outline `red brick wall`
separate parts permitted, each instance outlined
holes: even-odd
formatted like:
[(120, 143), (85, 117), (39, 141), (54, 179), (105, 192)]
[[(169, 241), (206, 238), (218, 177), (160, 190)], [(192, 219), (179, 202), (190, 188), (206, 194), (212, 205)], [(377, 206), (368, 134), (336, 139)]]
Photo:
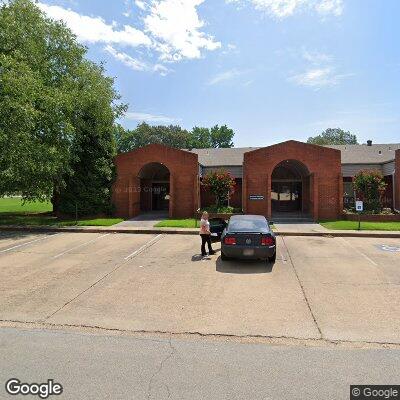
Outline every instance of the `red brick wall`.
[(396, 209), (400, 211), (400, 149), (396, 150), (395, 157), (395, 193)]
[[(341, 172), (341, 152), (337, 150), (290, 140), (285, 142), (245, 153), (244, 158), (243, 172), (244, 180), (243, 199), (245, 212), (271, 216), (271, 202), (270, 198), (271, 176), (274, 169), (280, 162), (287, 160), (295, 160), (305, 164), (310, 174), (310, 211), (315, 219), (334, 219), (339, 217), (342, 211), (343, 201), (341, 194), (342, 177)], [(248, 200), (251, 194), (263, 195), (265, 200)]]
[(199, 205), (198, 180), (198, 157), (196, 154), (180, 150), (157, 144), (153, 144), (145, 147), (121, 154), (115, 157), (115, 161), (117, 177), (113, 187), (113, 201), (116, 208), (116, 216), (127, 218), (136, 216), (140, 213), (141, 191), (141, 181), (138, 177), (140, 170), (147, 164), (153, 162), (162, 163), (170, 170), (170, 195), (171, 195), (169, 216), (172, 217), (181, 218), (193, 216)]

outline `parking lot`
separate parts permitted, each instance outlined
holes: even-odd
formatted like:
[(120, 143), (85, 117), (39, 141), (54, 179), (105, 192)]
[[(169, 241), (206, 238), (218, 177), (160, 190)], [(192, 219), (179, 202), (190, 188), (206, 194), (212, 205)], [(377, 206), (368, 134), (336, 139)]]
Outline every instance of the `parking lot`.
[(147, 332), (192, 333), (219, 335), (250, 336), (400, 344), (400, 241), (396, 239), (306, 237), (277, 237), (278, 260), (273, 266), (263, 262), (221, 261), (219, 253), (204, 260), (199, 255), (199, 240), (197, 236), (163, 235), (72, 233), (42, 234), (0, 233), (0, 318), (2, 322), (29, 322)]

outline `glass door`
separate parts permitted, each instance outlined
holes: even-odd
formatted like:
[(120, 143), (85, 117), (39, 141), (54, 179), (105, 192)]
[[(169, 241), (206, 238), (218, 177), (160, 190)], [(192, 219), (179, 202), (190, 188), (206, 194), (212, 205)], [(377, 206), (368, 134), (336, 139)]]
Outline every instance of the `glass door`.
[(302, 195), (302, 182), (286, 182), (273, 181), (272, 184), (271, 197), (272, 207), (272, 211), (279, 212), (286, 212), (301, 211)]

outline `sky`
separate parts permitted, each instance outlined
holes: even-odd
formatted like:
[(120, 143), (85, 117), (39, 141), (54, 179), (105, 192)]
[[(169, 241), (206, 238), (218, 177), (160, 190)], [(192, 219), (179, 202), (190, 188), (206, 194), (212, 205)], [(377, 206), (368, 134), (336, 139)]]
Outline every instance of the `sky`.
[(400, 23), (400, 1), (396, 0), (98, 0), (39, 0), (38, 5), (51, 18), (62, 19), (88, 48), (88, 57), (96, 62), (105, 62), (107, 74), (114, 77), (116, 87), (130, 108), (120, 123), (127, 128), (133, 128), (142, 121), (154, 124), (178, 124), (185, 128), (226, 124), (235, 130), (235, 146), (263, 146), (291, 139), (304, 141), (328, 128), (338, 127), (356, 134), (361, 144), (370, 138), (376, 143), (400, 143)]

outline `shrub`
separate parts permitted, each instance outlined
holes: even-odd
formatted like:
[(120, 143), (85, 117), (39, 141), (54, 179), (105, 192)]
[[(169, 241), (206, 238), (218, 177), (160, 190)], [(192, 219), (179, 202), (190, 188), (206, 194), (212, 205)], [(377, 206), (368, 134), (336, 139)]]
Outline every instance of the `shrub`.
[(354, 178), (354, 186), (356, 193), (358, 199), (364, 201), (364, 211), (368, 212), (379, 213), (382, 211), (382, 198), (385, 191), (387, 185), (384, 181), (384, 177), (380, 171), (372, 170), (363, 170), (356, 174)]
[(203, 210), (206, 211), (210, 213), (232, 214), (233, 213), (240, 213), (243, 211), (239, 208), (235, 208), (231, 206), (218, 206), (215, 205), (204, 208), (206, 209)]
[(221, 170), (220, 171), (210, 172), (203, 178), (202, 185), (210, 191), (215, 197), (217, 207), (222, 207), (234, 192), (236, 184), (234, 179), (227, 171)]

